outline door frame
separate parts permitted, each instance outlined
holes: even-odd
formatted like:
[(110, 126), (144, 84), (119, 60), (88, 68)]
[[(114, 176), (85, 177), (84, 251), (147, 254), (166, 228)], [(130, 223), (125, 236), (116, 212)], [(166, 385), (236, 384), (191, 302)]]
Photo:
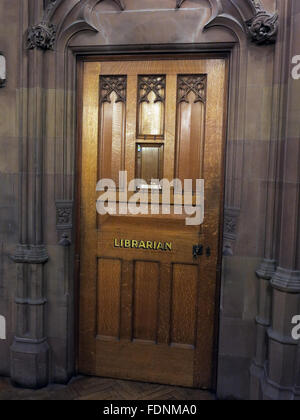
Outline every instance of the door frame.
[(79, 327), (80, 285), (80, 253), (81, 237), (80, 226), (81, 190), (81, 164), (82, 150), (81, 146), (82, 134), (82, 124), (83, 74), (83, 66), (84, 62), (110, 61), (123, 61), (134, 60), (138, 61), (156, 59), (156, 60), (165, 59), (211, 59), (216, 58), (225, 60), (226, 93), (225, 94), (224, 121), (222, 169), (222, 196), (220, 202), (220, 225), (218, 259), (216, 278), (215, 317), (214, 341), (212, 359), (213, 370), (212, 373), (212, 391), (216, 392), (217, 388), (220, 318), (221, 288), (222, 261), (225, 195), (226, 162), (229, 98), (230, 65), (231, 51), (234, 45), (228, 44), (223, 44), (220, 50), (209, 52), (196, 52), (195, 44), (182, 46), (178, 45), (158, 46), (147, 46), (147, 53), (145, 53), (145, 46), (133, 47), (108, 47), (99, 48), (96, 52), (86, 53), (75, 51), (76, 59), (76, 141), (75, 196), (74, 238), (75, 244), (74, 285), (74, 307), (75, 320), (74, 325), (75, 331), (74, 335), (75, 347), (75, 372), (79, 373), (78, 361), (79, 357)]

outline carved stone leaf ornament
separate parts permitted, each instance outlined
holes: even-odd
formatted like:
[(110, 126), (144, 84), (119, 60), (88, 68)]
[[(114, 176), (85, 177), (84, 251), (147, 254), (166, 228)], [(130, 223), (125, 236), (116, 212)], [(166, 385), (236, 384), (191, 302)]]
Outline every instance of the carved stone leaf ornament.
[(246, 22), (249, 34), (253, 42), (257, 43), (258, 45), (272, 43), (276, 41), (278, 30), (278, 24), (279, 18), (277, 13), (273, 15), (259, 8), (256, 15), (251, 19)]
[(40, 24), (32, 26), (28, 31), (27, 41), (27, 45), (28, 49), (40, 48), (46, 50), (52, 50), (54, 46), (56, 34), (56, 25), (45, 22), (40, 23)]

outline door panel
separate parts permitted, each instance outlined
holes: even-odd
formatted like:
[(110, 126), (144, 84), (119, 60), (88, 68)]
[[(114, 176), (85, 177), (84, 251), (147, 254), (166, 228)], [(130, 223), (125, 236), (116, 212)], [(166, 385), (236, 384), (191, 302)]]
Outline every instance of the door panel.
[[(213, 379), (213, 347), (215, 331), (215, 310), (221, 214), (223, 191), (224, 118), (225, 104), (226, 62), (220, 59), (152, 60), (142, 61), (85, 62), (83, 75), (81, 207), (80, 321), (79, 342), (79, 371), (86, 374), (198, 387), (211, 388)], [(176, 196), (170, 198), (170, 215), (162, 214), (161, 194), (157, 194), (157, 214), (121, 215), (97, 215), (96, 202), (99, 196), (95, 189), (100, 178), (110, 178), (118, 184), (118, 172), (126, 169), (129, 181), (137, 177), (144, 177), (148, 184), (154, 176), (171, 180), (176, 178), (205, 179), (205, 217), (202, 226), (186, 226), (185, 215), (174, 214)], [(203, 256), (193, 257), (193, 245), (203, 244)], [(120, 190), (115, 191), (119, 205), (124, 201)]]

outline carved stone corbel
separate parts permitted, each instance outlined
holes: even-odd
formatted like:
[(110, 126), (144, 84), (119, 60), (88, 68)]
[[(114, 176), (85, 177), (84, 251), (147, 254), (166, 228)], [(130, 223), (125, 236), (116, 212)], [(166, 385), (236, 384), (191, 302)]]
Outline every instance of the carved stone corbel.
[(27, 48), (32, 49), (39, 48), (45, 50), (53, 50), (54, 45), (56, 37), (56, 25), (46, 22), (41, 22), (41, 23), (33, 26), (29, 28), (27, 38)]
[(259, 45), (268, 44), (276, 42), (278, 31), (279, 22), (279, 18), (278, 13), (272, 14), (263, 9), (261, 3), (257, 0), (252, 0), (253, 4), (255, 8), (256, 12), (255, 16), (247, 21), (246, 20), (246, 24), (249, 36), (253, 42)]
[(60, 235), (59, 242), (58, 242), (60, 246), (67, 247), (71, 245), (71, 235), (73, 224), (73, 201), (67, 200), (56, 201), (56, 228)]
[(233, 256), (234, 252), (233, 251), (233, 245), (236, 240), (237, 235), (238, 221), (240, 210), (235, 208), (231, 208), (227, 207), (226, 209), (225, 207), (224, 222), (224, 227), (223, 238), (224, 236), (223, 255), (226, 256)]

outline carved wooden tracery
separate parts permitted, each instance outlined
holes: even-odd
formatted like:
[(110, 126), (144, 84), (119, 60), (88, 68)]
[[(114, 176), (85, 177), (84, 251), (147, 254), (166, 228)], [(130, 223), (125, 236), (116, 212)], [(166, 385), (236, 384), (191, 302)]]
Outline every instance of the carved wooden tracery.
[(188, 97), (191, 92), (193, 92), (195, 96), (194, 103), (200, 102), (205, 103), (206, 99), (206, 75), (180, 75), (178, 79), (178, 103), (184, 102), (188, 103), (190, 102)]
[(111, 94), (114, 92), (117, 96), (115, 103), (121, 102), (126, 103), (127, 78), (126, 76), (100, 76), (100, 102), (103, 103), (108, 102), (106, 103), (111, 103)]
[(139, 76), (139, 103), (145, 102), (149, 103), (149, 95), (152, 91), (154, 93), (155, 97), (154, 103), (160, 102), (164, 103), (165, 99), (165, 91), (166, 81), (165, 76), (159, 75), (151, 75), (147, 76)]

